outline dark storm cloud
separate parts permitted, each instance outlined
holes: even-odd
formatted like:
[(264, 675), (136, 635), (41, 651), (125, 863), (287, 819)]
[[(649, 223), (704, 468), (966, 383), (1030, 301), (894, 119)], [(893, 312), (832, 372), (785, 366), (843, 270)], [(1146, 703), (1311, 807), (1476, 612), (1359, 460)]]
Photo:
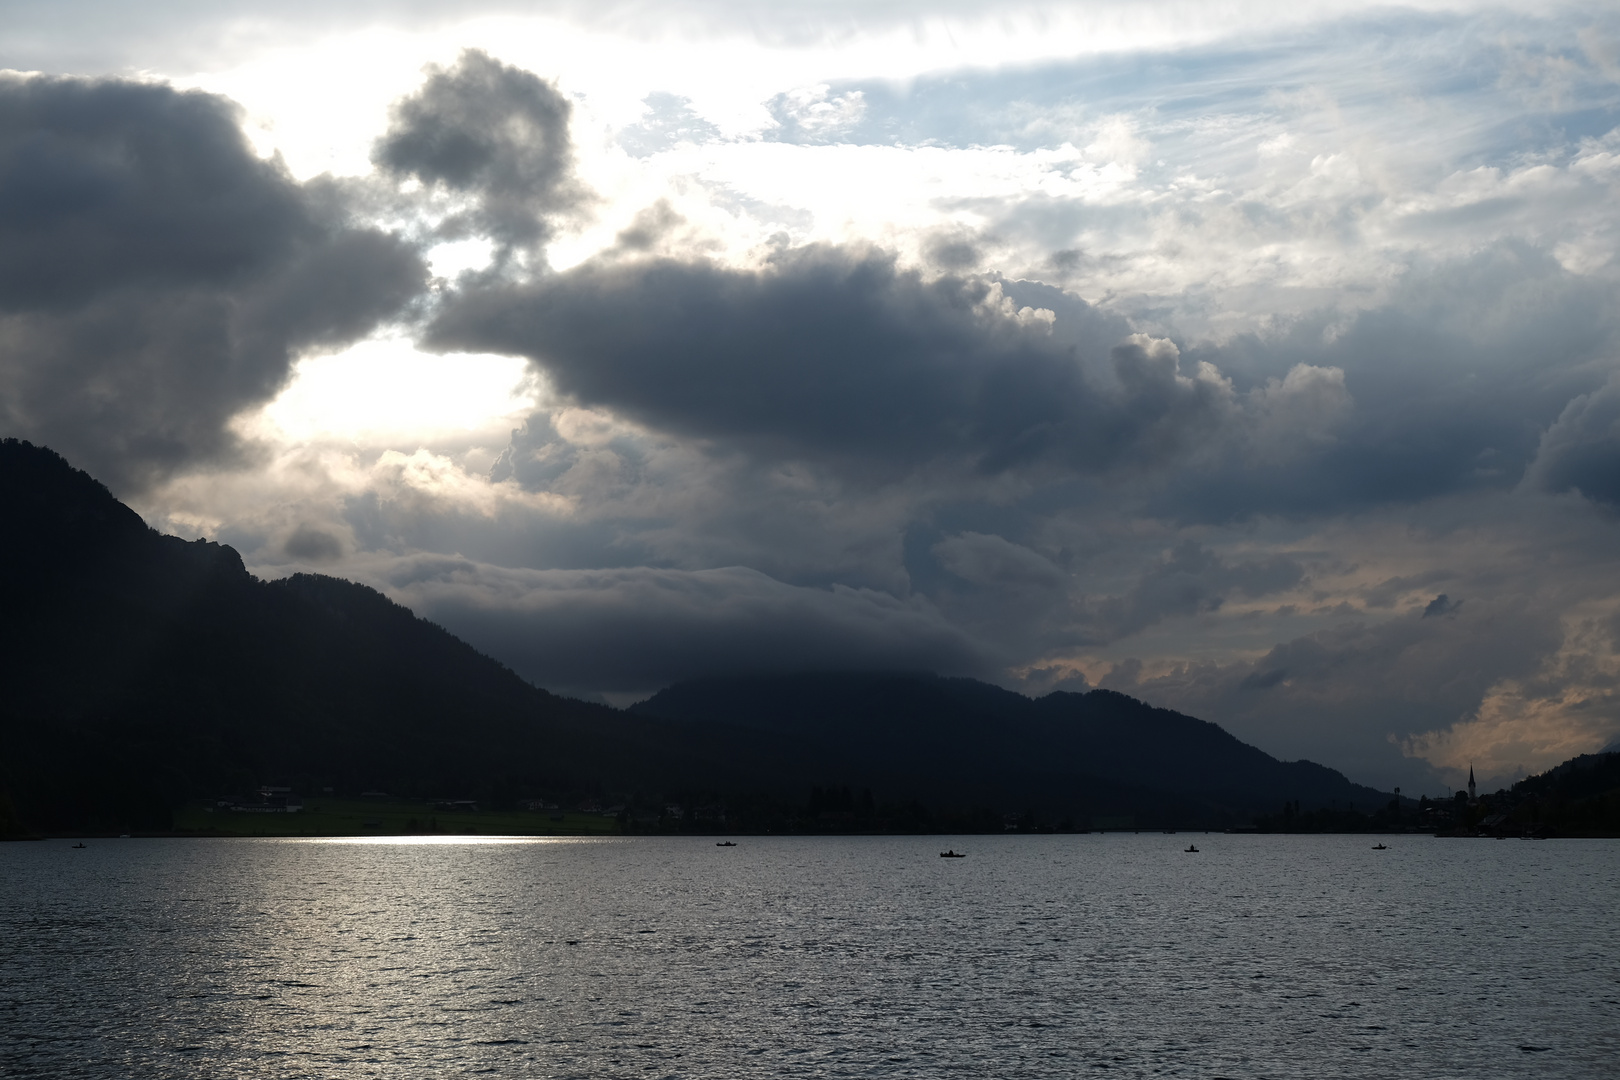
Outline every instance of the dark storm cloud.
[(1416, 589), (1451, 579), (1456, 576), (1454, 572), (1442, 568), (1413, 575), (1392, 577), (1367, 590), (1362, 597), (1364, 604), (1371, 609), (1389, 609), (1403, 596)]
[(1503, 680), (1530, 678), (1563, 640), (1557, 612), (1529, 605), (1522, 598), (1508, 597), (1458, 606), (1451, 618), (1427, 618), (1419, 611), (1381, 623), (1349, 622), (1279, 644), (1254, 662), (1186, 664), (1166, 674), (1143, 678), (1141, 664), (1121, 665), (1099, 683), (1196, 716), (1213, 717), (1236, 734), (1284, 757), (1315, 756), (1370, 782), (1414, 786), (1427, 778), (1432, 793), (1437, 782), (1423, 761), (1404, 757), (1390, 736), (1444, 728), (1475, 712), (1489, 689)]
[(951, 618), (1018, 653), (1036, 652), (1058, 646), (1097, 646), (1125, 638), (1167, 620), (1218, 612), (1233, 598), (1252, 599), (1291, 590), (1305, 582), (1305, 568), (1287, 555), (1269, 555), (1251, 559), (1226, 558), (1196, 542), (1186, 540), (1144, 567), (1119, 595), (1086, 595), (1085, 588), (1091, 582), (1083, 566), (1066, 570), (1042, 554), (998, 536), (968, 532), (936, 543), (930, 552), (953, 580), (941, 582), (929, 591)]
[(1196, 542), (1186, 541), (1164, 555), (1158, 563), (1148, 569), (1125, 596), (1109, 599), (1096, 605), (1096, 618), (1103, 632), (1102, 641), (1127, 636), (1169, 618), (1218, 611), (1232, 595), (1255, 598), (1289, 590), (1303, 582), (1306, 572), (1296, 560), (1280, 554), (1249, 561), (1227, 561)]
[[(1593, 364), (1615, 339), (1609, 286), (1569, 274), (1550, 258), (1518, 245), (1499, 245), (1470, 258), (1411, 273), (1392, 303), (1347, 317), (1331, 310), (1284, 323), (1282, 330), (1179, 353), (1169, 342), (1131, 334), (1128, 324), (1050, 286), (949, 275), (930, 280), (881, 253), (822, 246), (783, 252), (758, 271), (667, 259), (590, 263), (528, 284), (471, 290), (451, 300), (430, 335), (435, 346), (525, 354), (567, 395), (670, 434), (761, 457), (824, 463), (844, 477), (892, 479), (932, 465), (966, 478), (1012, 473), (1038, 480), (1128, 472), (1149, 480), (1123, 496), (1158, 517), (1190, 523), (1338, 513), (1475, 491), (1508, 491), (1521, 480), (1542, 435), (1573, 397), (1593, 388)], [(1590, 420), (1576, 440), (1574, 412), (1547, 444), (1543, 482), (1603, 495), (1605, 443)], [(1008, 314), (1013, 307), (1055, 311), (1052, 322)]]
[(1442, 617), (1447, 615), (1454, 614), (1461, 605), (1461, 601), (1452, 601), (1447, 594), (1439, 594), (1425, 607), (1421, 617), (1426, 619)]
[(1065, 586), (1068, 578), (1063, 570), (1035, 551), (1010, 542), (998, 535), (965, 532), (935, 544), (931, 552), (949, 572), (963, 581), (997, 590), (1034, 590), (1048, 594)]
[(405, 602), (540, 685), (561, 690), (650, 691), (681, 679), (710, 674), (823, 670), (945, 670), (984, 674), (993, 668), (984, 650), (922, 601), (901, 601), (885, 593), (841, 587), (822, 589), (794, 587), (747, 568), (734, 567), (691, 572), (645, 568), (581, 571), (515, 571), (426, 555), (398, 561), (382, 570), (387, 586)]
[(447, 235), (470, 229), (512, 246), (539, 243), (549, 234), (548, 215), (576, 206), (583, 196), (573, 176), (573, 156), (568, 127), (571, 105), (554, 86), (530, 72), (500, 63), (480, 50), (466, 50), (452, 69), (433, 69), (421, 90), (392, 107), (392, 125), (373, 151), (376, 165), (397, 175), (415, 177), (422, 185), (476, 198), (477, 211), (451, 218), (443, 227)]
[(119, 490), (129, 490), (175, 466), (228, 454), (236, 444), (224, 425), (239, 410), (270, 398), (283, 384), (297, 349), (352, 341), (398, 309), (424, 286), (425, 268), (417, 253), (388, 235), (335, 223), (330, 199), (292, 181), (277, 163), (258, 159), (242, 137), (233, 106), (219, 97), (146, 83), (0, 76), (0, 424), (9, 432), (52, 445)]
[(1553, 492), (1576, 491), (1592, 501), (1613, 507), (1620, 506), (1620, 379), (1612, 379), (1596, 392), (1573, 398), (1543, 437), (1527, 479), (1534, 486)]
[(1223, 345), (1190, 350), (1188, 359), (1211, 362), (1241, 386), (1261, 384), (1295, 364), (1328, 365), (1343, 372), (1343, 388), (1355, 405), (1285, 456), (1253, 455), (1239, 442), (1225, 458), (1183, 473), (1154, 498), (1154, 512), (1186, 521), (1231, 521), (1259, 514), (1329, 514), (1471, 492), (1506, 492), (1522, 481), (1550, 424), (1563, 425), (1544, 450), (1543, 485), (1575, 487), (1574, 474), (1602, 489), (1603, 482), (1586, 463), (1603, 461), (1601, 425), (1577, 419), (1589, 407), (1602, 412), (1602, 395), (1578, 409), (1571, 402), (1594, 389), (1597, 367), (1614, 349), (1616, 328), (1613, 286), (1565, 272), (1551, 257), (1518, 244), (1498, 244), (1472, 257), (1408, 274), (1391, 303), (1346, 318), (1332, 311), (1299, 318), (1273, 336), (1245, 335)]
[(306, 523), (299, 526), (287, 539), (283, 547), (287, 555), (302, 562), (311, 563), (327, 562), (340, 558), (344, 553), (343, 545), (337, 537), (328, 532)]
[(744, 446), (768, 455), (836, 463), (846, 472), (888, 476), (942, 460), (986, 475), (1041, 464), (1086, 471), (1162, 463), (1218, 425), (1224, 404), (1219, 384), (1181, 375), (1169, 343), (1107, 339), (1076, 347), (1033, 312), (1013, 313), (992, 282), (951, 276), (928, 281), (887, 254), (819, 246), (783, 252), (758, 271), (665, 259), (585, 265), (532, 283), (472, 290), (450, 302), (428, 334), (434, 347), (525, 355), (542, 367), (562, 394), (680, 436)]
[(150, 286), (186, 285), (207, 277), (227, 284), (255, 277), (318, 236), (295, 186), (247, 150), (230, 105), (214, 97), (137, 83), (0, 78), (0, 304), (8, 311), (66, 309), (135, 280)]

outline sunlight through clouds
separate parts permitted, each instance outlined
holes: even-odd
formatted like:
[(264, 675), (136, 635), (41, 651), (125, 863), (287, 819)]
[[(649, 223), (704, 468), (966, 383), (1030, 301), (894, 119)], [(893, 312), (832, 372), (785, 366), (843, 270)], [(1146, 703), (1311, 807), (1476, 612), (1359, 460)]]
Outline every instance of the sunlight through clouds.
[(489, 355), (433, 354), (417, 351), (407, 339), (381, 339), (362, 343), (338, 354), (300, 359), (288, 386), (255, 416), (245, 419), (244, 429), (256, 435), (298, 442), (321, 440), (394, 444), (507, 427), (534, 403), (535, 385), (522, 360)]

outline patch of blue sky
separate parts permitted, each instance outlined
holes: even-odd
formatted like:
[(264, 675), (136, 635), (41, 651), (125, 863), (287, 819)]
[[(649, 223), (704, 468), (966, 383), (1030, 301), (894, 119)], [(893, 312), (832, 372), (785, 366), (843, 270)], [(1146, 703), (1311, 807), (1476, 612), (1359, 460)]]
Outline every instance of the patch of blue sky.
[(617, 141), (625, 151), (635, 157), (647, 157), (685, 143), (700, 143), (714, 141), (721, 136), (720, 129), (693, 110), (691, 99), (665, 92), (654, 92), (645, 97), (646, 114), (640, 122), (625, 128), (619, 133)]
[(804, 124), (804, 96), (784, 93), (770, 104), (779, 126), (765, 137), (790, 142), (966, 147), (1005, 146), (1025, 152), (1088, 139), (1108, 118), (1127, 117), (1154, 143), (1157, 157), (1179, 157), (1177, 141), (1209, 143), (1308, 121), (1374, 129), (1397, 142), (1420, 143), (1460, 166), (1510, 165), (1527, 154), (1565, 152), (1572, 142), (1605, 134), (1620, 121), (1620, 87), (1580, 43), (1581, 25), (1511, 18), (1401, 15), (1339, 22), (1268, 41), (1166, 52), (1108, 55), (1026, 67), (942, 72), (906, 82), (872, 79), (831, 82), (812, 106), (851, 101), (858, 93), (859, 108), (843, 108), (844, 124)]

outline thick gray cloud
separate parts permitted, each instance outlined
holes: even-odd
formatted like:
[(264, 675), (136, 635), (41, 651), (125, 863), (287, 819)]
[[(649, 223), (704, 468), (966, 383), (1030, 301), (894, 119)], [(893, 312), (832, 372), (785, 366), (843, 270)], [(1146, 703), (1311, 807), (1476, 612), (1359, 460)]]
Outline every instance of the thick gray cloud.
[(1531, 484), (1544, 490), (1559, 492), (1574, 490), (1594, 501), (1611, 507), (1620, 506), (1620, 378), (1611, 378), (1608, 383), (1596, 391), (1573, 398), (1544, 435), (1526, 479)]
[(1058, 648), (1097, 647), (1128, 638), (1167, 621), (1219, 613), (1230, 599), (1250, 600), (1287, 592), (1308, 583), (1303, 565), (1286, 555), (1228, 559), (1196, 541), (1185, 540), (1154, 558), (1149, 554), (1122, 560), (1129, 577), (1112, 593), (1094, 569), (1065, 551), (1048, 556), (995, 535), (966, 532), (935, 543), (930, 553), (948, 575), (922, 588), (952, 620), (1014, 655), (1025, 657)]
[(1013, 311), (995, 282), (951, 276), (931, 280), (899, 267), (891, 254), (818, 246), (782, 252), (759, 271), (666, 259), (586, 265), (526, 284), (475, 289), (451, 301), (429, 333), (435, 347), (525, 355), (545, 370), (558, 390), (583, 404), (603, 408), (680, 436), (721, 441), (773, 457), (819, 461), (855, 473), (889, 477), (941, 461), (985, 475), (1039, 464), (1087, 472), (1158, 465), (1218, 425), (1225, 403), (1219, 383), (1180, 374), (1174, 349), (1163, 342), (1102, 340), (1080, 345), (1062, 339), (1036, 310)]
[(120, 491), (129, 491), (170, 469), (229, 454), (237, 445), (225, 425), (241, 409), (272, 397), (285, 380), (297, 350), (352, 341), (401, 308), (425, 283), (425, 266), (414, 250), (382, 232), (344, 226), (328, 188), (299, 186), (274, 162), (256, 158), (241, 133), (233, 106), (218, 97), (145, 83), (0, 76), (0, 427), (58, 449)]
[(988, 587), (1000, 592), (1008, 590), (1048, 593), (1065, 585), (1067, 576), (1058, 566), (1031, 549), (1009, 542), (1003, 537), (973, 532), (966, 532), (934, 544), (933, 554), (952, 575), (970, 584)]
[(476, 210), (451, 216), (440, 227), (451, 238), (469, 229), (510, 245), (533, 245), (549, 235), (548, 215), (576, 206), (584, 196), (573, 176), (573, 155), (568, 126), (572, 107), (555, 86), (524, 70), (505, 65), (479, 50), (466, 50), (451, 69), (433, 69), (421, 90), (397, 103), (392, 110), (392, 125), (373, 151), (376, 164), (397, 176), (414, 177), (424, 185), (476, 199)]
[(1217, 612), (1232, 595), (1256, 598), (1290, 590), (1300, 584), (1306, 573), (1298, 561), (1283, 554), (1248, 560), (1225, 560), (1199, 543), (1188, 540), (1166, 553), (1158, 563), (1150, 566), (1124, 596), (1100, 601), (1093, 616), (1097, 625), (1095, 640), (1106, 641), (1128, 636), (1169, 618)]
[(1408, 272), (1390, 303), (1348, 316), (1329, 310), (1286, 321), (1272, 335), (1246, 334), (1220, 345), (1190, 348), (1187, 359), (1211, 362), (1241, 385), (1255, 386), (1301, 363), (1342, 370), (1343, 390), (1354, 407), (1324, 421), (1315, 439), (1301, 441), (1290, 455), (1253, 456), (1241, 442), (1170, 482), (1151, 504), (1155, 513), (1183, 521), (1232, 521), (1260, 514), (1313, 515), (1347, 512), (1384, 504), (1409, 504), (1460, 493), (1510, 490), (1522, 481), (1550, 424), (1561, 424), (1543, 453), (1543, 485), (1572, 487), (1570, 468), (1594, 482), (1582, 463), (1602, 454), (1590, 421), (1558, 418), (1573, 399), (1582, 400), (1606, 374), (1616, 341), (1615, 292), (1611, 283), (1571, 274), (1546, 254), (1515, 244), (1499, 244), (1469, 257)]
[[(1231, 522), (1262, 515), (1317, 516), (1478, 491), (1509, 491), (1524, 478), (1542, 435), (1572, 399), (1594, 388), (1596, 365), (1615, 341), (1611, 286), (1571, 274), (1545, 255), (1514, 245), (1497, 245), (1469, 258), (1411, 273), (1390, 304), (1348, 315), (1331, 309), (1284, 321), (1272, 332), (1180, 349), (1051, 286), (951, 275), (928, 279), (883, 252), (821, 246), (782, 251), (757, 271), (666, 258), (592, 262), (529, 282), (471, 289), (450, 300), (428, 334), (433, 346), (528, 356), (565, 396), (670, 434), (772, 460), (810, 461), (847, 478), (885, 479), (948, 471), (966, 482), (1010, 473), (1040, 485), (1079, 477), (1130, 476), (1136, 486), (1120, 503), (1173, 522)], [(1550, 437), (1540, 482), (1598, 492), (1603, 482), (1586, 464), (1580, 486), (1565, 478), (1576, 461), (1601, 461), (1605, 445), (1586, 420), (1579, 451), (1570, 448), (1573, 414)]]
[(1378, 624), (1356, 619), (1276, 645), (1256, 661), (1187, 664), (1165, 674), (1145, 675), (1139, 665), (1123, 664), (1099, 683), (1197, 716), (1214, 717), (1231, 730), (1279, 755), (1327, 760), (1369, 782), (1413, 788), (1426, 783), (1431, 795), (1439, 781), (1424, 761), (1403, 757), (1398, 740), (1412, 733), (1445, 727), (1474, 715), (1490, 689), (1505, 679), (1529, 679), (1564, 640), (1555, 612), (1516, 596), (1454, 604), (1447, 618), (1426, 617), (1421, 609)]
[(1422, 614), (1422, 618), (1434, 618), (1443, 617), (1454, 613), (1461, 604), (1451, 600), (1447, 594), (1440, 594), (1425, 607)]
[(283, 544), (286, 554), (301, 562), (308, 563), (329, 562), (343, 556), (343, 543), (335, 536), (319, 528), (306, 523), (299, 525)]

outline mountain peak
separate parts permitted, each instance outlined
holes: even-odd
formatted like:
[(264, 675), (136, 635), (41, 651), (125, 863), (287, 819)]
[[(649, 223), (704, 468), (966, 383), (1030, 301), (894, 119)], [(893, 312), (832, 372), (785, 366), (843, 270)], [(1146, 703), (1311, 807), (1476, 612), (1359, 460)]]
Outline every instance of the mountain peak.
[(103, 484), (76, 468), (54, 451), (16, 438), (0, 439), (0, 504), (5, 506), (14, 524), (0, 540), (8, 548), (49, 544), (95, 545), (130, 538), (150, 531), (139, 515), (117, 500)]

